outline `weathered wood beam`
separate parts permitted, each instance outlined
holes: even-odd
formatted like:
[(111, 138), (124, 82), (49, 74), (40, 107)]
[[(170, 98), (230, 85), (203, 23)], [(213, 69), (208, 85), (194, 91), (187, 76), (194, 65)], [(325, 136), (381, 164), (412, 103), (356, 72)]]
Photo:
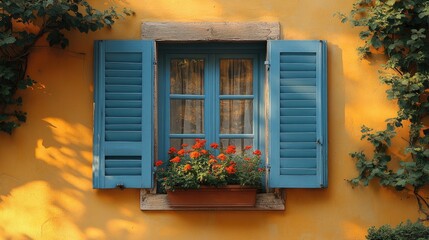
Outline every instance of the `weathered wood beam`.
[(280, 39), (280, 24), (277, 22), (142, 22), (142, 39), (152, 39), (158, 41), (258, 41), (275, 40)]

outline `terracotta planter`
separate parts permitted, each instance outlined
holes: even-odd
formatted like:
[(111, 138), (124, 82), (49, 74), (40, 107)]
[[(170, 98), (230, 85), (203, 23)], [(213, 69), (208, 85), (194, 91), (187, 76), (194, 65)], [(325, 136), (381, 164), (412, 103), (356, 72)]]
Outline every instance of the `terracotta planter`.
[(212, 208), (221, 207), (250, 207), (255, 206), (256, 200), (256, 194), (257, 188), (245, 187), (238, 185), (226, 185), (228, 186), (216, 187), (206, 186), (202, 186), (198, 189), (176, 189), (173, 191), (167, 191), (167, 196), (170, 206), (175, 207), (214, 207)]

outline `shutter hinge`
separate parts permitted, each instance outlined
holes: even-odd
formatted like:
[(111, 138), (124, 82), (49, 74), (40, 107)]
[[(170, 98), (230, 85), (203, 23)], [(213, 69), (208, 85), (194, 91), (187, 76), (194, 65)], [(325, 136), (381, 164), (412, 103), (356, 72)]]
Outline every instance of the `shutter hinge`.
[(266, 164), (265, 167), (267, 170), (269, 172), (271, 168), (271, 165), (270, 164)]
[(320, 140), (319, 138), (316, 142), (316, 144), (323, 146), (323, 145)]
[(121, 190), (124, 190), (125, 189), (125, 185), (122, 183), (120, 183), (115, 186)]
[(270, 68), (270, 62), (268, 61), (264, 61), (265, 66), (266, 64), (266, 68), (269, 72)]

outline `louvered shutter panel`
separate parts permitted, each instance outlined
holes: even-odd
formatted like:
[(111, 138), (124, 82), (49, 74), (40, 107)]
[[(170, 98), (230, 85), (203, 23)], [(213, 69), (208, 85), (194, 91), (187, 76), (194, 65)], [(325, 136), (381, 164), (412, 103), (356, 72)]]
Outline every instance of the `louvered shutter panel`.
[(277, 188), (320, 188), (327, 187), (327, 95), (326, 42), (322, 41), (268, 41), (268, 47), (270, 68), (269, 73), (270, 115), (269, 127), (270, 135), (269, 139), (270, 181), (270, 187)]
[(153, 144), (153, 51), (154, 42), (149, 40), (143, 41), (95, 41), (95, 89), (94, 100), (95, 104), (94, 119), (94, 143), (93, 188), (113, 188), (117, 187), (134, 188), (152, 188)]

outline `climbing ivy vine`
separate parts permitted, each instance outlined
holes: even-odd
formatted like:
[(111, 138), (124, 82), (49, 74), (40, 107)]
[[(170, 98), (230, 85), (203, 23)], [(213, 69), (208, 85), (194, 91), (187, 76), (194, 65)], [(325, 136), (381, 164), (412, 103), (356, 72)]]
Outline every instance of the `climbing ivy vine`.
[[(387, 71), (380, 73), (380, 80), (389, 87), (386, 93), (388, 98), (396, 102), (398, 107), (397, 116), (385, 120), (387, 127), (383, 130), (377, 131), (366, 126), (361, 127), (362, 139), (371, 143), (374, 151), (370, 154), (360, 151), (350, 153), (355, 160), (359, 175), (349, 181), (354, 185), (367, 185), (374, 179), (378, 179), (382, 186), (391, 187), (399, 191), (405, 190), (411, 192), (416, 198), (422, 221), (429, 221), (429, 200), (424, 188), (429, 186), (429, 64), (429, 0), (358, 0), (354, 4), (349, 15), (340, 15), (343, 22), (349, 21), (352, 25), (364, 28), (360, 33), (360, 38), (365, 42), (358, 50), (362, 57), (370, 57), (374, 54), (384, 54), (387, 60), (383, 67), (395, 71)], [(403, 151), (406, 157), (400, 159), (389, 151), (392, 139), (397, 136), (397, 128), (408, 128), (408, 134)], [(399, 161), (399, 167), (389, 163)]]
[(10, 134), (22, 123), (26, 121), (26, 113), (21, 110), (23, 99), (18, 95), (18, 91), (27, 89), (35, 84), (35, 80), (28, 76), (26, 72), (28, 61), (28, 56), (38, 40), (45, 37), (50, 46), (59, 46), (62, 48), (66, 48), (70, 42), (64, 32), (75, 30), (82, 33), (86, 33), (99, 30), (105, 27), (111, 27), (117, 20), (125, 15), (130, 15), (134, 13), (127, 9), (118, 10), (113, 6), (106, 10), (102, 11), (93, 8), (87, 1), (81, 0), (0, 0), (0, 130)]

